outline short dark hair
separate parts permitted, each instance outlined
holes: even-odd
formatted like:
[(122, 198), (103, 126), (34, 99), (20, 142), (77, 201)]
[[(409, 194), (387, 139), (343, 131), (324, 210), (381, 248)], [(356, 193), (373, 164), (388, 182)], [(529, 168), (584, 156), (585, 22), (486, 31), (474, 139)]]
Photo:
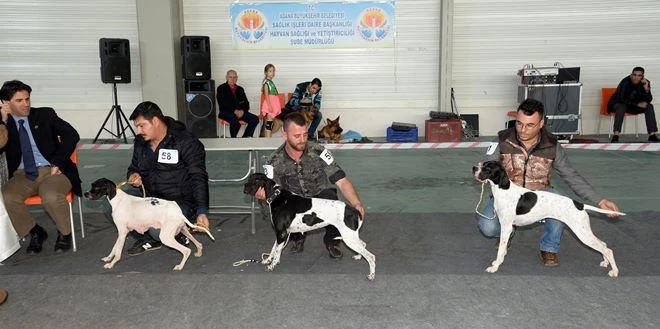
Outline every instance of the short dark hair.
[(0, 99), (4, 101), (10, 101), (17, 91), (27, 91), (30, 95), (33, 89), (28, 85), (18, 80), (12, 80), (10, 81), (6, 81), (2, 86), (0, 90)]
[(519, 111), (523, 111), (524, 115), (530, 116), (534, 114), (535, 113), (539, 113), (542, 119), (543, 117), (544, 119), (544, 108), (543, 103), (535, 99), (533, 99), (529, 98), (529, 99), (524, 100), (519, 106), (517, 110)]
[(643, 67), (637, 66), (638, 67), (634, 67), (632, 71), (633, 72), (637, 71), (641, 71), (643, 75), (645, 71)]
[(283, 128), (285, 132), (286, 131), (292, 122), (299, 126), (306, 126), (307, 123), (305, 118), (302, 114), (297, 111), (287, 114), (284, 118)]
[(322, 87), (322, 83), (320, 79), (318, 78), (314, 78), (311, 82), (311, 84), (316, 85), (320, 88)]
[(164, 122), (164, 116), (162, 111), (156, 103), (149, 101), (144, 101), (136, 106), (129, 119), (134, 121), (137, 117), (142, 116), (146, 120), (151, 121), (155, 116), (159, 119)]

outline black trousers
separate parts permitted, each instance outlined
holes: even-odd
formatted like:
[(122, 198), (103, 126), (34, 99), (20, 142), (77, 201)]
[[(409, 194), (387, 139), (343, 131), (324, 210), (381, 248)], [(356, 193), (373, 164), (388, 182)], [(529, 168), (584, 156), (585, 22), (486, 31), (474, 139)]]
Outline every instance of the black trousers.
[[(341, 236), (337, 228), (331, 225), (325, 227), (326, 232), (324, 236), (324, 242), (326, 246), (337, 246), (341, 240), (336, 240), (335, 238)], [(333, 200), (339, 200), (338, 195), (336, 189), (327, 189), (313, 197), (317, 198)], [(305, 235), (301, 233), (292, 233), (289, 239), (293, 241), (300, 241), (305, 239)]]
[(621, 132), (622, 127), (624, 118), (626, 113), (637, 114), (644, 114), (648, 134), (653, 133), (658, 131), (656, 119), (653, 104), (648, 104), (647, 108), (642, 108), (635, 106), (628, 106), (623, 103), (617, 103), (612, 106), (612, 110), (615, 114), (615, 117), (613, 127), (613, 132)]

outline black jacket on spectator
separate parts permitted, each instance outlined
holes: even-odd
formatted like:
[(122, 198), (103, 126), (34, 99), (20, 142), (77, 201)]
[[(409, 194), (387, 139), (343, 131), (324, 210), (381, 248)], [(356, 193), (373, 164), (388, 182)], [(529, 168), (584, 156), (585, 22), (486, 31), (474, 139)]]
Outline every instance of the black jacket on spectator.
[[(132, 161), (128, 169), (127, 177), (136, 172), (140, 174), (147, 196), (160, 198), (177, 202), (183, 202), (196, 212), (196, 214), (207, 213), (209, 205), (208, 182), (208, 176), (205, 165), (205, 150), (203, 144), (189, 132), (186, 129), (184, 124), (166, 116), (165, 122), (168, 128), (167, 134), (158, 146), (156, 150), (152, 152), (149, 143), (140, 136), (136, 136)], [(176, 150), (178, 161), (171, 163), (173, 158), (173, 150)], [(172, 157), (167, 160), (168, 154)]]
[[(610, 99), (608, 103), (608, 112), (614, 112), (614, 104), (623, 103), (630, 107), (637, 107), (638, 102), (646, 102), (650, 103), (652, 100), (652, 95), (650, 91), (646, 92), (641, 82), (636, 85), (632, 84), (630, 77), (628, 75), (620, 82), (615, 92)], [(649, 87), (650, 89), (650, 81), (649, 83)]]
[(233, 113), (234, 110), (239, 109), (249, 112), (250, 106), (249, 102), (245, 93), (244, 88), (238, 85), (236, 87), (236, 94), (233, 93), (228, 83), (224, 83), (219, 85), (216, 91), (216, 95), (219, 107), (219, 112), (229, 112)]

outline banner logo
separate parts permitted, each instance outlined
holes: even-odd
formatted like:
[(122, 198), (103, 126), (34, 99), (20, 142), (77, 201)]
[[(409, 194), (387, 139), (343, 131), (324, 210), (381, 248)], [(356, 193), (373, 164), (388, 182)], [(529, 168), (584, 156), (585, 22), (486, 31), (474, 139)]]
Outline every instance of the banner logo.
[(389, 34), (390, 27), (387, 14), (380, 8), (371, 7), (362, 11), (359, 17), (359, 23), (357, 27), (359, 33), (363, 39), (372, 42), (376, 42), (385, 38)]
[(268, 24), (264, 15), (260, 11), (253, 9), (249, 9), (240, 13), (237, 18), (234, 28), (235, 34), (243, 41), (247, 43), (258, 43), (266, 36)]

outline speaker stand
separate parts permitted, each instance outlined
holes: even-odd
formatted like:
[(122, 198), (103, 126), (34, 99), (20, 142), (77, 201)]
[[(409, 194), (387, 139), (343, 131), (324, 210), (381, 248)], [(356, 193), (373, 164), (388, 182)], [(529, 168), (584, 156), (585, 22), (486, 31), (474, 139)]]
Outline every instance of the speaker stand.
[[(125, 130), (129, 129), (135, 139), (135, 133), (130, 125), (129, 121), (126, 117), (118, 104), (117, 95), (117, 90), (116, 83), (113, 83), (113, 101), (114, 103), (110, 111), (106, 117), (101, 127), (95, 137), (92, 143), (96, 143), (101, 132), (105, 130), (109, 133), (116, 139), (120, 139), (120, 136), (123, 137), (124, 143), (128, 143), (126, 136)], [(105, 128), (105, 127), (113, 113), (115, 114), (117, 133)]]

